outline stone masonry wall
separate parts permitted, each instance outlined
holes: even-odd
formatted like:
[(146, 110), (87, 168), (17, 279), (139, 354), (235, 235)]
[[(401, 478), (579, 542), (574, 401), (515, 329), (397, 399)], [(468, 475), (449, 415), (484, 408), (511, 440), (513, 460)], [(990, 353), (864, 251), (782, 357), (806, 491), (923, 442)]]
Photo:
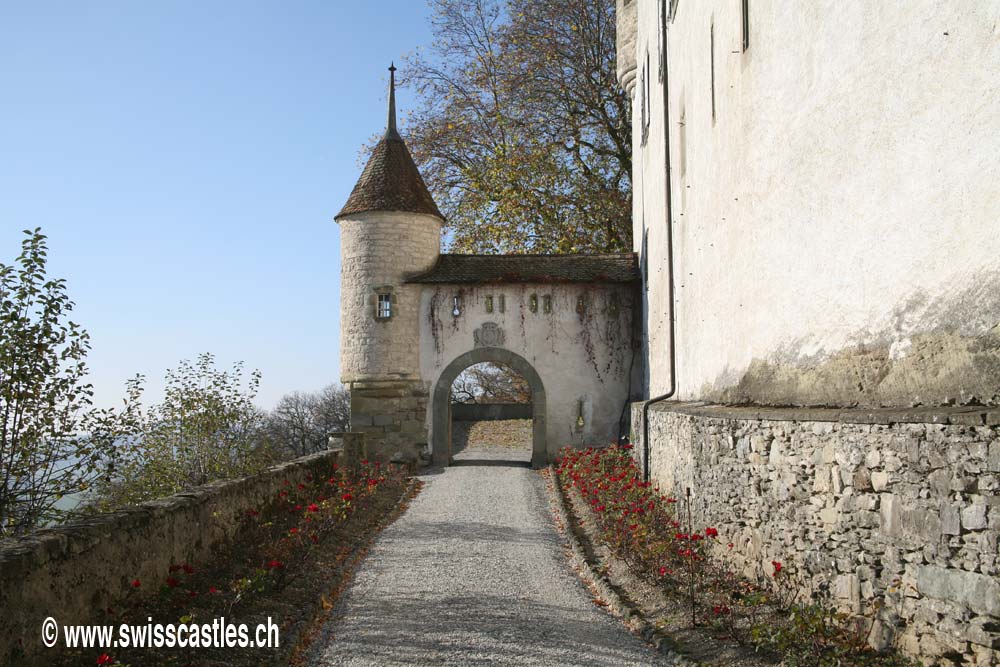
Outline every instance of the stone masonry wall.
[(425, 416), (429, 399), (429, 391), (426, 383), (418, 381), (357, 381), (350, 384), (351, 404), (351, 432), (366, 434), (371, 448), (371, 455), (381, 460), (412, 464), (425, 463), (430, 461)]
[[(924, 410), (869, 410), (736, 408), (664, 402), (650, 407), (650, 474), (659, 487), (681, 497), (690, 487), (696, 524), (714, 526), (731, 542), (748, 573), (768, 570), (771, 559), (794, 565), (806, 590), (826, 587), (841, 607), (858, 614), (879, 598), (885, 602), (872, 642), (883, 646), (895, 639), (902, 650), (929, 665), (1000, 666), (1000, 559), (997, 554), (1000, 524), (1000, 411), (971, 408)], [(636, 454), (642, 458), (642, 403), (633, 405), (633, 432)], [(899, 631), (892, 630), (897, 620), (903, 624)]]
[(275, 466), (253, 477), (216, 482), (118, 511), (38, 531), (22, 538), (0, 540), (0, 664), (20, 664), (16, 656), (44, 651), (40, 638), (43, 619), (52, 615), (61, 625), (102, 622), (99, 611), (118, 604), (130, 591), (129, 582), (137, 578), (142, 581), (161, 581), (171, 564), (209, 559), (214, 549), (231, 540), (244, 523), (247, 511), (260, 508), (274, 499), (286, 480), (293, 484), (304, 481), (307, 475), (322, 473), (347, 453), (344, 463), (349, 465), (362, 449), (364, 436), (344, 434), (343, 449), (333, 449)]

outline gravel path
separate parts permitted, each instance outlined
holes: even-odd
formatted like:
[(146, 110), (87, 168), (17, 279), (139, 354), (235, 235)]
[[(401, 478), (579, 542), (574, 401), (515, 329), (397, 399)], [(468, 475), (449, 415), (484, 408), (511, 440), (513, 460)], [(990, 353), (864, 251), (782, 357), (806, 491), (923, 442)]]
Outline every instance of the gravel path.
[(663, 658), (629, 632), (618, 621), (594, 605), (589, 594), (566, 564), (559, 535), (553, 525), (542, 476), (525, 466), (503, 465), (502, 459), (512, 458), (512, 451), (475, 449), (461, 453), (458, 464), (423, 476), (426, 485), (405, 514), (387, 529), (376, 541), (314, 647), (309, 663), (313, 667), (340, 665), (576, 665), (585, 667), (662, 664)]

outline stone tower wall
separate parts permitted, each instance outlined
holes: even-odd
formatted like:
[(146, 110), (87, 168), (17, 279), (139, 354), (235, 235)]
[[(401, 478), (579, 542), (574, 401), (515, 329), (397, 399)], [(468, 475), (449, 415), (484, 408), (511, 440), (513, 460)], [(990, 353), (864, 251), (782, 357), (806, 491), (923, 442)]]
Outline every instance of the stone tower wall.
[[(441, 221), (434, 216), (400, 212), (364, 212), (340, 218), (342, 271), (341, 276), (341, 379), (351, 389), (351, 430), (368, 434), (372, 447), (372, 455), (382, 459), (415, 462), (426, 446), (424, 419), (428, 390), (426, 384), (420, 379), (419, 352), (421, 289), (419, 285), (406, 285), (403, 281), (406, 276), (429, 269), (436, 261), (440, 251)], [(393, 294), (392, 317), (387, 320), (376, 320), (377, 293), (388, 291)]]
[[(399, 212), (365, 212), (340, 219), (341, 239), (341, 382), (419, 379), (419, 322), (420, 286), (402, 284), (404, 276), (429, 269), (435, 263), (440, 251), (441, 221), (433, 216)], [(388, 287), (395, 298), (391, 320), (381, 321), (375, 319), (376, 294), (380, 287)]]
[(630, 96), (634, 98), (636, 73), (636, 49), (635, 45), (637, 34), (637, 0), (616, 0), (616, 37), (617, 41), (616, 56), (616, 74), (620, 85)]

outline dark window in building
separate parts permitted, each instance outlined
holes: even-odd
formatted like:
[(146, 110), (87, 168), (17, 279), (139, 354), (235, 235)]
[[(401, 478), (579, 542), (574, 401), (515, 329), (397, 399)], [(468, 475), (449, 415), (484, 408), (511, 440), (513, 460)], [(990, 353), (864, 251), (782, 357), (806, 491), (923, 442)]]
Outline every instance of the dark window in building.
[(500, 294), (498, 298), (498, 309), (500, 313), (505, 313), (505, 295)]
[(710, 26), (710, 62), (711, 110), (712, 122), (715, 123), (716, 119), (716, 104), (715, 59), (714, 19)]
[(679, 123), (679, 166), (680, 176), (682, 179), (686, 176), (687, 166), (686, 118), (686, 111), (682, 105), (680, 116)]
[(381, 320), (390, 319), (392, 315), (392, 293), (380, 293), (377, 295), (376, 318)]
[(664, 76), (666, 53), (666, 37), (665, 33), (666, 25), (667, 0), (659, 0), (658, 6), (658, 82), (662, 83)]
[(532, 294), (529, 298), (529, 309), (532, 313), (536, 313), (538, 309), (538, 298), (536, 294)]
[(493, 296), (486, 296), (485, 299), (485, 311), (488, 313), (494, 313), (494, 301)]
[(551, 295), (543, 295), (543, 312), (548, 313), (552, 313), (552, 299)]
[(639, 87), (640, 89), (640, 107), (641, 129), (641, 145), (645, 145), (648, 137), (649, 121), (650, 114), (649, 107), (648, 83), (649, 75), (649, 55), (647, 49), (640, 73)]
[(749, 18), (749, 0), (741, 0), (741, 5), (742, 9), (741, 13), (742, 23), (742, 49), (744, 52), (748, 50), (750, 41)]

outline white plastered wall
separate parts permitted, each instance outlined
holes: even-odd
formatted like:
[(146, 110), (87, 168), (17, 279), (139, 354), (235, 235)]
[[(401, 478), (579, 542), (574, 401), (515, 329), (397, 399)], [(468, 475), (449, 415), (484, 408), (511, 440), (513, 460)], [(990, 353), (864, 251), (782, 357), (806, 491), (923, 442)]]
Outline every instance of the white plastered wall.
[[(764, 402), (933, 403), (949, 400), (995, 400), (1000, 384), (995, 369), (1000, 290), (1000, 0), (916, 1), (906, 3), (749, 1), (750, 47), (742, 51), (742, 3), (737, 0), (680, 0), (667, 32), (677, 323), (679, 399), (738, 397)], [(643, 230), (648, 229), (650, 392), (655, 395), (669, 384), (663, 99), (658, 75), (660, 1), (639, 0), (635, 108), (635, 244), (641, 252)], [(648, 140), (642, 145), (641, 76), (648, 52), (651, 77)], [(715, 115), (713, 120), (711, 34), (714, 29)], [(772, 376), (753, 379), (754, 365), (764, 363)]]
[[(563, 446), (606, 445), (618, 437), (619, 419), (637, 381), (629, 381), (640, 364), (639, 353), (633, 357), (632, 304), (635, 289), (631, 286), (554, 284), (532, 285), (508, 284), (500, 285), (423, 285), (420, 324), (420, 372), (432, 393), (441, 372), (451, 361), (475, 348), (474, 332), (487, 322), (495, 323), (504, 331), (502, 347), (524, 358), (539, 373), (547, 396), (546, 417), (546, 443), (550, 460)], [(461, 298), (461, 315), (452, 316), (453, 296)], [(538, 312), (529, 311), (530, 295), (538, 295)], [(544, 296), (552, 296), (552, 311), (544, 313)], [(486, 312), (486, 296), (493, 296), (494, 312)], [(576, 426), (582, 401), (584, 422), (583, 428)], [(577, 305), (579, 297), (584, 298), (585, 312), (578, 314)], [(504, 312), (499, 312), (499, 297), (504, 296)], [(427, 424), (430, 428), (432, 406), (428, 406)]]

